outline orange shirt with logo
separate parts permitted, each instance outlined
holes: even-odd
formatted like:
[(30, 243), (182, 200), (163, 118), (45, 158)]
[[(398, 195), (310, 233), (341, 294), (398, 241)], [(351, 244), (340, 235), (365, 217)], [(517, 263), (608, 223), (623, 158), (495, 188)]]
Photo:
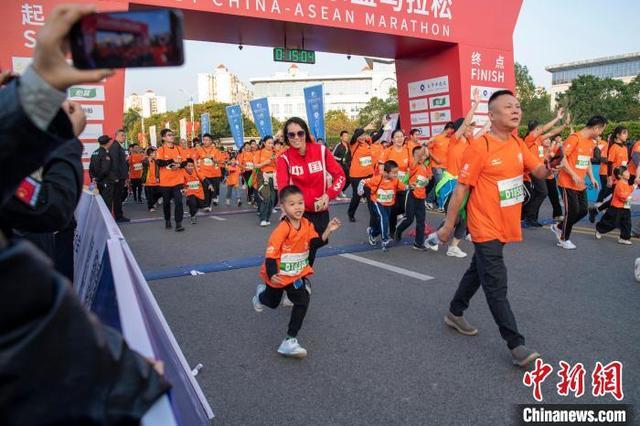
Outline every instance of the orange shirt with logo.
[(202, 146), (197, 148), (197, 162), (200, 175), (204, 178), (215, 178), (223, 176), (220, 166), (223, 161), (223, 157), (219, 150), (213, 146), (206, 147)]
[(448, 173), (456, 177), (458, 176), (461, 168), (464, 154), (470, 144), (464, 136), (459, 140), (453, 135), (450, 140), (448, 155), (447, 168)]
[(158, 186), (159, 182), (157, 181), (156, 172), (157, 165), (154, 159), (149, 158), (148, 162), (148, 166), (145, 184), (145, 186), (152, 187)]
[(183, 175), (184, 183), (186, 191), (186, 196), (194, 196), (199, 199), (203, 200), (205, 199), (203, 186), (202, 184), (202, 180), (195, 168), (191, 174), (187, 170), (183, 169)]
[(383, 206), (392, 206), (395, 204), (396, 194), (399, 191), (404, 191), (406, 187), (403, 182), (396, 178), (394, 179), (386, 179), (381, 175), (379, 175), (365, 180), (365, 186), (369, 187), (371, 190), (370, 200)]
[(474, 242), (479, 243), (496, 240), (506, 243), (522, 240), (521, 227), (521, 205), (524, 199), (523, 174), (536, 168), (540, 163), (539, 159), (531, 153), (522, 140), (512, 135), (505, 142), (491, 135), (487, 134), (475, 140), (465, 151), (458, 180), (460, 184), (470, 185), (471, 189), (467, 205), (467, 215), (468, 227)]
[(384, 146), (380, 143), (374, 143), (370, 145), (370, 149), (373, 167), (373, 173), (374, 175), (379, 173), (379, 164), (382, 158), (383, 154), (385, 150)]
[[(160, 181), (159, 186), (164, 187), (171, 187), (183, 184), (183, 169), (181, 168), (170, 169), (166, 166), (160, 168)], [(160, 147), (156, 152), (156, 160), (172, 160), (176, 163), (180, 163), (186, 160), (180, 148), (175, 145), (171, 148), (165, 144)]]
[(441, 168), (446, 169), (447, 165), (447, 159), (448, 149), (450, 141), (449, 137), (443, 134), (438, 134), (434, 139), (429, 146), (431, 153), (439, 159), (440, 163), (433, 161), (432, 168)]
[(621, 208), (630, 209), (632, 205), (630, 205), (634, 188), (626, 182), (619, 180), (616, 185), (611, 201), (611, 206), (617, 208)]
[(143, 171), (143, 166), (142, 162), (145, 157), (144, 154), (134, 153), (129, 156), (128, 162), (129, 164), (129, 179), (141, 179)]
[[(578, 133), (572, 133), (566, 140), (563, 145), (564, 155), (569, 165), (583, 180), (589, 167), (591, 167), (591, 159), (594, 147), (592, 139), (584, 138)], [(586, 184), (576, 185), (570, 174), (562, 168), (558, 175), (558, 186), (561, 187), (578, 191), (586, 190)]]
[(238, 156), (237, 158), (240, 165), (243, 171), (252, 171), (253, 169), (253, 164), (254, 166), (253, 159), (254, 155), (253, 152), (241, 152)]
[(278, 266), (278, 277), (282, 280), (283, 284), (272, 283), (268, 276), (265, 264), (261, 266), (260, 275), (265, 283), (274, 288), (281, 288), (285, 287), (299, 279), (313, 274), (313, 270), (308, 261), (310, 244), (311, 240), (319, 237), (310, 221), (303, 217), (301, 220), (299, 229), (295, 229), (288, 219), (283, 219), (274, 230), (269, 239), (266, 251), (265, 258), (270, 259), (275, 259)]
[(228, 174), (226, 179), (226, 183), (227, 187), (235, 187), (239, 185), (239, 177), (242, 169), (237, 162), (231, 162), (227, 168)]
[(256, 157), (255, 163), (257, 164), (262, 163), (270, 159), (270, 162), (266, 165), (261, 167), (260, 170), (264, 173), (274, 173), (276, 170), (276, 163), (275, 152), (266, 148), (261, 149), (263, 150), (258, 151), (258, 155)]
[(353, 178), (364, 178), (373, 175), (374, 167), (372, 153), (370, 145), (366, 143), (357, 142), (351, 146), (351, 154), (352, 158), (349, 172), (349, 176)]
[(629, 158), (627, 148), (623, 145), (615, 143), (609, 146), (608, 155), (608, 161), (612, 163), (611, 166), (611, 174), (614, 185), (618, 181), (615, 177), (614, 172), (615, 168), (622, 166), (627, 166)]
[(426, 199), (426, 187), (432, 175), (431, 170), (427, 168), (424, 164), (419, 164), (417, 165), (412, 165), (409, 172), (409, 185), (415, 188), (411, 191), (416, 199)]
[(607, 176), (608, 172), (608, 163), (607, 165), (608, 157), (608, 143), (605, 141), (601, 141), (601, 142), (598, 146), (600, 150), (601, 156), (601, 160), (599, 170), (599, 175), (603, 176)]
[(636, 153), (640, 153), (640, 140), (633, 145), (633, 146), (631, 150), (631, 154), (632, 158), (629, 159), (628, 165), (628, 169), (631, 175), (633, 176), (637, 176), (637, 167), (635, 163), (633, 161), (633, 154)]
[(398, 166), (398, 179), (403, 180), (408, 172), (410, 164), (412, 160), (411, 152), (408, 145), (405, 144), (399, 151), (394, 145), (384, 150), (380, 161), (383, 165), (387, 161), (394, 161)]

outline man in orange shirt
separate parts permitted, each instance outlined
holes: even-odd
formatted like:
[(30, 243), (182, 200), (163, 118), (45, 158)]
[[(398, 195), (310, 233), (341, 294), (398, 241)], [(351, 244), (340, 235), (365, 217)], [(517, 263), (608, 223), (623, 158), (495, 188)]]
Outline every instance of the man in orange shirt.
[(172, 226), (171, 219), (171, 205), (170, 200), (174, 199), (174, 215), (176, 226), (174, 231), (179, 232), (184, 231), (182, 221), (184, 212), (182, 191), (184, 179), (183, 176), (183, 168), (186, 163), (186, 159), (178, 146), (174, 144), (174, 134), (172, 130), (164, 128), (160, 133), (163, 144), (156, 152), (156, 164), (159, 169), (159, 186), (163, 200), (163, 210), (165, 222), (165, 228), (169, 230)]
[(186, 198), (186, 203), (189, 209), (191, 225), (196, 224), (197, 220), (197, 216), (196, 216), (198, 209), (205, 207), (205, 198), (202, 179), (200, 177), (195, 167), (194, 159), (188, 158), (183, 173), (185, 189), (184, 190), (184, 194)]
[(562, 169), (558, 175), (558, 185), (561, 189), (565, 208), (564, 220), (559, 224), (550, 226), (558, 240), (558, 246), (570, 250), (577, 248), (570, 240), (571, 231), (574, 225), (588, 214), (588, 205), (585, 176), (589, 177), (595, 188), (599, 188), (599, 183), (594, 177), (591, 162), (594, 146), (593, 140), (603, 132), (608, 120), (601, 116), (594, 116), (589, 119), (585, 128), (570, 135), (563, 145), (564, 157), (562, 164)]
[(427, 197), (427, 208), (431, 210), (437, 207), (437, 211), (444, 211), (443, 206), (437, 206), (437, 202), (435, 194), (435, 187), (442, 177), (447, 166), (447, 157), (450, 137), (455, 133), (454, 122), (448, 122), (445, 126), (443, 132), (433, 138), (428, 144), (430, 155), (434, 186)]
[(142, 197), (142, 180), (143, 166), (142, 162), (145, 156), (142, 152), (142, 148), (137, 144), (131, 144), (129, 148), (130, 154), (128, 159), (129, 167), (129, 177), (134, 199), (133, 200), (143, 204)]
[(523, 175), (527, 171), (542, 179), (551, 173), (514, 133), (520, 123), (522, 114), (519, 102), (509, 90), (496, 91), (490, 98), (488, 105), (491, 130), (468, 147), (464, 154), (458, 182), (450, 199), (445, 223), (436, 234), (441, 242), (449, 241), (455, 227), (459, 210), (468, 197), (466, 209), (469, 230), (476, 249), (470, 266), (461, 280), (445, 318), (445, 323), (465, 335), (473, 336), (479, 331), (467, 322), (463, 315), (476, 291), (482, 286), (492, 314), (502, 337), (511, 351), (513, 364), (524, 367), (541, 355), (525, 347), (525, 338), (520, 334), (507, 297), (507, 271), (503, 257), (503, 248), (506, 243), (521, 241), (522, 237), (520, 222), (521, 205), (524, 198)]

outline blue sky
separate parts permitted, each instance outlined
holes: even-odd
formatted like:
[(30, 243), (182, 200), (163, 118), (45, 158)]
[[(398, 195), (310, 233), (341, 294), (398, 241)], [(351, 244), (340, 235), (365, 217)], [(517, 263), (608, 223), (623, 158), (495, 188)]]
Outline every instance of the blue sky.
[[(640, 0), (615, 0), (608, 2), (600, 0), (525, 0), (523, 5), (514, 35), (515, 60), (528, 67), (537, 85), (550, 86), (550, 74), (543, 69), (546, 65), (640, 51), (640, 33), (638, 29), (638, 20), (640, 16)], [(125, 94), (152, 89), (159, 95), (167, 96), (167, 107), (172, 110), (188, 103), (188, 96), (178, 90), (182, 89), (197, 96), (196, 74), (200, 72), (212, 72), (215, 67), (222, 63), (246, 82), (253, 77), (269, 76), (278, 71), (286, 71), (289, 64), (273, 63), (272, 48), (245, 46), (241, 52), (236, 45), (186, 41), (186, 64), (182, 67), (174, 68), (133, 70), (127, 71), (125, 83)], [(364, 65), (363, 58), (354, 56), (348, 61), (345, 55), (327, 54), (318, 52), (315, 65), (299, 67), (311, 74), (342, 74), (357, 73)]]

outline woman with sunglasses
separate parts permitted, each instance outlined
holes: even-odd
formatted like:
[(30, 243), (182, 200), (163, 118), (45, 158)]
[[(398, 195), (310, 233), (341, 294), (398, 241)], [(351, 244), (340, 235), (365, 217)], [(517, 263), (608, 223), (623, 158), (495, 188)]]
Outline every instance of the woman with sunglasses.
[[(322, 235), (328, 226), (329, 220), (329, 201), (339, 195), (346, 179), (341, 167), (324, 145), (313, 142), (306, 122), (299, 117), (291, 117), (284, 125), (283, 130), (284, 142), (290, 146), (277, 160), (276, 182), (278, 188), (283, 188), (289, 185), (294, 185), (302, 190), (305, 204), (305, 211), (304, 216), (313, 224), (318, 235)], [(313, 266), (317, 247), (311, 247), (308, 262)]]

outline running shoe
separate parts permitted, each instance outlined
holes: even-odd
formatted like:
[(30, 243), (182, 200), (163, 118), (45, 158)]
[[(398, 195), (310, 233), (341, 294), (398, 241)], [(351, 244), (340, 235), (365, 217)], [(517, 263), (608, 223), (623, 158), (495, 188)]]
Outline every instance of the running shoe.
[(286, 357), (301, 359), (307, 356), (307, 350), (300, 346), (296, 338), (285, 338), (279, 347), (277, 351), (280, 354)]
[(182, 232), (186, 229), (181, 225), (183, 224), (180, 222), (176, 223), (176, 224), (175, 232)]
[(197, 219), (196, 216), (192, 216), (190, 219), (190, 223), (193, 225), (197, 223)]
[(521, 345), (511, 350), (513, 364), (520, 367), (525, 367), (529, 364), (534, 361), (538, 358), (540, 358), (540, 354), (538, 352), (528, 349), (525, 345)]
[(262, 292), (264, 292), (266, 288), (266, 284), (259, 284), (256, 289), (256, 294), (253, 296), (252, 301), (253, 306), (255, 311), (257, 312), (261, 312), (263, 311), (265, 307), (264, 305), (260, 303), (259, 296)]
[(165, 229), (171, 229), (172, 227), (171, 221), (166, 221), (165, 224)]
[(602, 234), (601, 234), (597, 231), (595, 231), (595, 238), (598, 240), (602, 239)]
[(239, 198), (237, 201), (237, 207), (241, 207), (242, 203), (242, 202)]
[(567, 241), (560, 240), (557, 245), (559, 247), (569, 250), (575, 250), (577, 247), (569, 240), (565, 240)]
[(553, 217), (553, 220), (557, 222), (561, 222), (564, 221), (564, 216), (560, 215), (561, 216), (557, 216)]
[(588, 215), (588, 219), (590, 223), (595, 223), (595, 220), (598, 214), (598, 212), (597, 208), (593, 207), (590, 207), (589, 210)]
[(425, 202), (425, 206), (427, 210), (433, 210), (435, 209), (435, 205), (434, 204), (429, 202)]
[(428, 248), (423, 245), (419, 245), (421, 244), (414, 243), (412, 246), (412, 249), (420, 251), (426, 251), (427, 249)]
[(454, 316), (451, 312), (447, 312), (444, 319), (445, 324), (453, 328), (463, 335), (472, 336), (476, 335), (478, 332), (477, 328), (469, 324), (463, 316)]
[(281, 306), (284, 307), (292, 307), (294, 306), (293, 302), (291, 302), (287, 295), (287, 293), (283, 291), (283, 295), (281, 301)]
[(452, 257), (463, 258), (467, 257), (467, 253), (463, 251), (457, 246), (449, 246), (446, 255)]
[(559, 243), (561, 240), (562, 233), (560, 229), (558, 227), (555, 223), (550, 226), (550, 230), (553, 232), (557, 239)]
[(265, 227), (269, 225), (270, 224), (266, 221), (261, 221), (260, 224), (261, 227)]
[(154, 208), (150, 208), (149, 211), (151, 213), (156, 212), (156, 209)]
[(636, 281), (640, 282), (640, 258), (637, 258), (635, 261), (635, 265), (634, 272)]
[(617, 242), (618, 244), (627, 245), (632, 245), (632, 241), (631, 240), (627, 240), (620, 238)]
[(376, 246), (377, 244), (377, 237), (373, 236), (373, 231), (371, 227), (367, 227), (367, 229), (368, 241), (371, 246)]
[(387, 238), (389, 239), (382, 240), (382, 247), (383, 249), (387, 249), (392, 246), (393, 241), (391, 238)]

